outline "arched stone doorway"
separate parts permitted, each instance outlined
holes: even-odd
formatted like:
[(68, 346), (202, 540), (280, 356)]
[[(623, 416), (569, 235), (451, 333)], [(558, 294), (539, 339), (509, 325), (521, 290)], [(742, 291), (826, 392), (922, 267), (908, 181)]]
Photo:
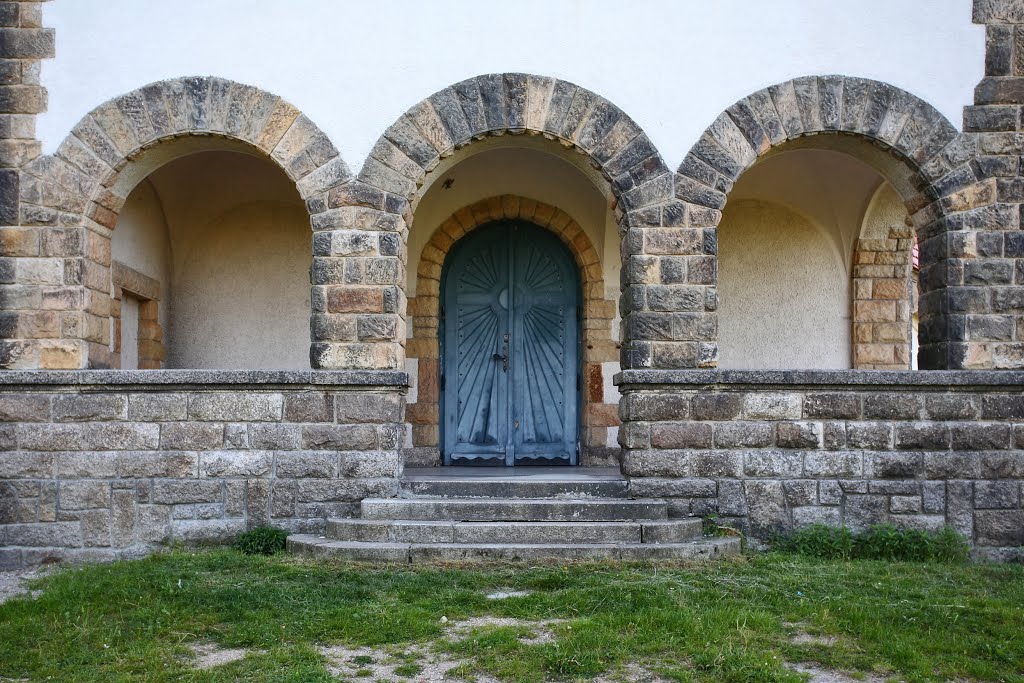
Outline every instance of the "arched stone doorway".
[(504, 220), (487, 224), (455, 244), (445, 263), (442, 278), (441, 332), (442, 449), (445, 464), (576, 464), (578, 447), (578, 414), (580, 386), (580, 277), (573, 256), (555, 234), (529, 222)]

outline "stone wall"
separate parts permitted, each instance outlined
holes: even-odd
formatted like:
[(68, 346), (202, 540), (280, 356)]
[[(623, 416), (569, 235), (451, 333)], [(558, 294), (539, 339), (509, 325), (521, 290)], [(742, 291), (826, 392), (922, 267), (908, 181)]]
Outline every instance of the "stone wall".
[(623, 468), (635, 497), (669, 497), (675, 516), (715, 514), (759, 539), (797, 525), (818, 522), (860, 528), (880, 522), (934, 530), (948, 524), (973, 542), (982, 552), (1024, 545), (1024, 397), (1020, 390), (1024, 372), (891, 372), (853, 371), (626, 371), (617, 376), (622, 391), (620, 441), (624, 449)]
[(223, 543), (250, 527), (268, 524), (304, 533), (322, 530), (329, 516), (352, 516), (364, 496), (394, 497), (401, 472), (405, 373), (395, 372), (155, 371), (0, 372), (0, 569), (38, 563), (48, 559), (109, 559), (140, 554), (158, 545)]

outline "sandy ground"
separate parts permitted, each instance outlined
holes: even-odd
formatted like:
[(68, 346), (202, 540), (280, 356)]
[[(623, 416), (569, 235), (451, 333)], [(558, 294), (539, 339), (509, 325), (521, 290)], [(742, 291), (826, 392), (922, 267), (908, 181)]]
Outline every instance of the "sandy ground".
[(228, 649), (218, 647), (215, 643), (201, 642), (189, 644), (189, 647), (193, 654), (192, 665), (199, 669), (208, 669), (242, 659), (249, 654), (250, 650), (239, 648)]
[(0, 572), (0, 604), (20, 595), (31, 593), (34, 598), (40, 593), (37, 591), (31, 592), (27, 585), (27, 581), (44, 575), (49, 571), (49, 567), (38, 567), (33, 569), (8, 571)]

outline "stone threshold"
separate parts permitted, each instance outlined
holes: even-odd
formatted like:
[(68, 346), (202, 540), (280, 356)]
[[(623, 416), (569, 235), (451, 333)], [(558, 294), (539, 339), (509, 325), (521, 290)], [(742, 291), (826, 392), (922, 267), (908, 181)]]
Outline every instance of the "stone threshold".
[(507, 480), (556, 482), (561, 481), (575, 482), (586, 481), (625, 481), (618, 467), (555, 466), (481, 467), (442, 466), (444, 467), (405, 467), (402, 479), (409, 482), (430, 481)]
[(614, 376), (613, 382), (618, 387), (689, 386), (696, 388), (711, 385), (797, 387), (804, 386), (869, 387), (902, 389), (912, 387), (1024, 387), (1024, 371), (1006, 370), (927, 370), (905, 371), (865, 370), (634, 370), (623, 370)]
[(121, 387), (174, 386), (205, 387), (252, 385), (264, 387), (317, 387), (330, 386), (404, 388), (408, 385), (408, 373), (396, 370), (235, 370), (175, 369), (171, 370), (52, 370), (0, 371), (0, 390), (10, 387), (27, 386), (80, 386), (93, 387), (114, 386)]

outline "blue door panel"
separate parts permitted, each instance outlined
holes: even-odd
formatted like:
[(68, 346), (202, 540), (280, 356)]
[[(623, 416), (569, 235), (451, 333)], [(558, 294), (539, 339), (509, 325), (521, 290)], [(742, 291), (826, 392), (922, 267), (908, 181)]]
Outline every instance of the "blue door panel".
[(578, 427), (578, 323), (579, 279), (572, 256), (556, 236), (530, 223), (504, 221), (482, 227), (458, 243), (446, 262), (442, 288), (444, 315), (442, 337), (443, 413), (442, 426), (445, 463), (513, 464), (520, 460), (532, 462), (559, 461), (575, 464)]

